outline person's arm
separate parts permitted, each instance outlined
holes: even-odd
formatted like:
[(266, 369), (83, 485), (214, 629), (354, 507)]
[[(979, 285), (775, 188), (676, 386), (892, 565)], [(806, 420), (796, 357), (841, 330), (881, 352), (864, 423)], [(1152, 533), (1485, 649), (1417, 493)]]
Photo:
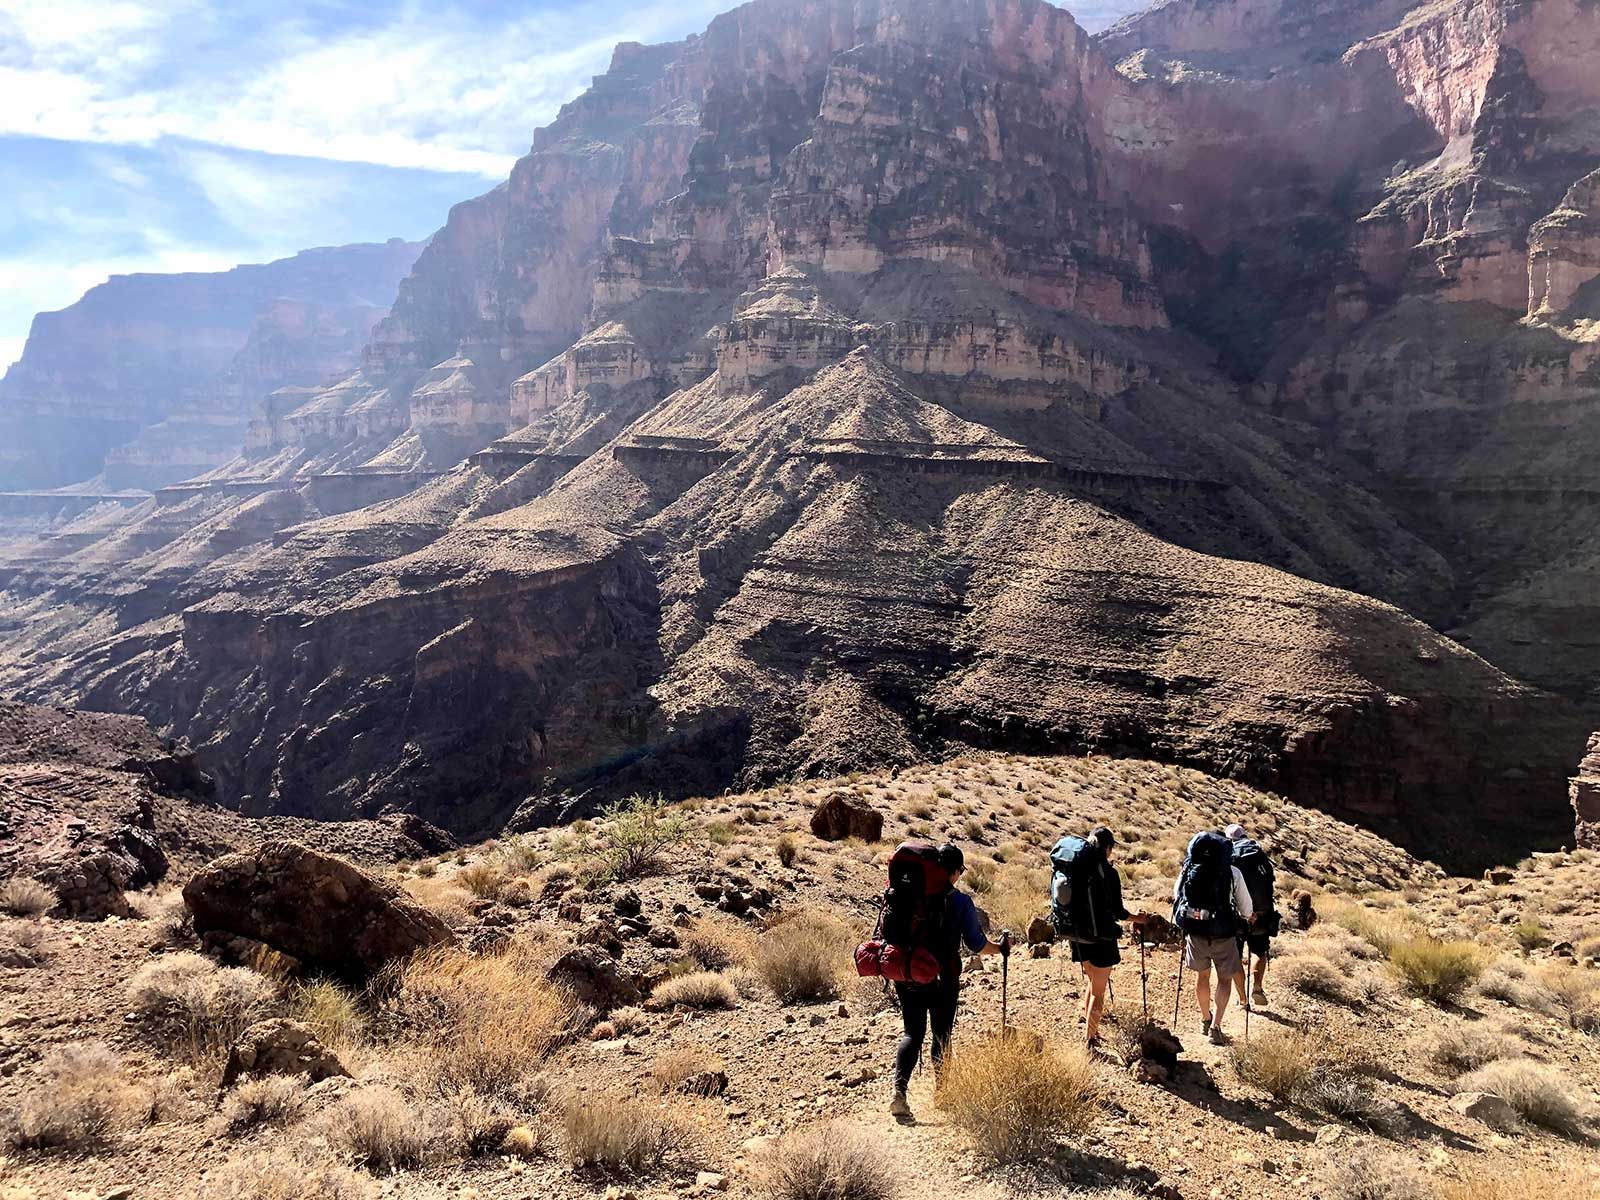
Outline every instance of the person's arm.
[(981, 955), (988, 955), (1009, 953), (1011, 940), (1010, 931), (1002, 931), (1001, 941), (991, 941), (985, 934), (974, 903), (965, 893), (956, 892), (956, 903), (961, 911), (961, 921), (962, 939), (970, 952)]
[(1236, 911), (1241, 919), (1248, 924), (1254, 916), (1254, 905), (1240, 868), (1231, 867), (1234, 902)]
[(1113, 920), (1127, 920), (1134, 915), (1125, 906), (1119, 873), (1108, 865), (1106, 869), (1109, 873), (1112, 904), (1114, 915)]

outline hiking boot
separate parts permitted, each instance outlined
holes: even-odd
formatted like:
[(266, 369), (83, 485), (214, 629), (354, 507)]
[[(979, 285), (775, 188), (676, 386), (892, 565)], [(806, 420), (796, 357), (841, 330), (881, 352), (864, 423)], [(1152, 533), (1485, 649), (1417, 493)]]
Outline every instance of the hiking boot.
[(1223, 1032), (1219, 1025), (1211, 1025), (1207, 1032), (1209, 1042), (1214, 1045), (1226, 1045), (1230, 1040)]
[(1212, 1031), (1213, 1019), (1212, 1015), (1204, 1015), (1201, 1020), (1201, 1024), (1202, 1034), (1208, 1034)]
[(889, 1113), (897, 1120), (906, 1121), (912, 1118), (912, 1113), (905, 1092), (897, 1090), (892, 1097)]
[(1250, 1001), (1255, 1009), (1263, 1009), (1269, 1006), (1268, 998), (1263, 988), (1257, 987), (1254, 991)]

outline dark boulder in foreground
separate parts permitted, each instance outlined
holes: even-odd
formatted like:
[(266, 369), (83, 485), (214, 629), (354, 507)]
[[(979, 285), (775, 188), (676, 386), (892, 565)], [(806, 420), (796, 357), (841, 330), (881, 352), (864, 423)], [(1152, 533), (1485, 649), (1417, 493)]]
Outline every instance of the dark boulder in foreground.
[(193, 877), (182, 891), (198, 935), (219, 931), (257, 940), (314, 968), (349, 977), (365, 977), (392, 961), (454, 938), (449, 928), (437, 915), (407, 898), (398, 888), (341, 859), (288, 841), (272, 841), (252, 850), (226, 855), (211, 862)]

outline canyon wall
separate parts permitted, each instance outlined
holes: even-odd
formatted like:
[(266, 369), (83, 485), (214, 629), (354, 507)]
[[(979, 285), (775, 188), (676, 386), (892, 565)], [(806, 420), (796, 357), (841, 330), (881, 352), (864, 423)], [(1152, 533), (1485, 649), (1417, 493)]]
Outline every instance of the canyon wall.
[(37, 315), (21, 357), (0, 380), (0, 489), (50, 489), (106, 474), (106, 488), (149, 487), (186, 477), (225, 461), (239, 450), (245, 424), (262, 398), (280, 386), (321, 383), (355, 365), (377, 319), (385, 312), (421, 247), (393, 239), (387, 243), (311, 249), (284, 260), (214, 273), (116, 275), (64, 310)]
[[(543, 130), (502, 187), (453, 209), (342, 379), (271, 395), (234, 458), (134, 505), (95, 503), (0, 551), (0, 687), (138, 712), (192, 739), (228, 800), (251, 812), (339, 817), (405, 807), (462, 832), (558, 818), (635, 787), (693, 793), (780, 776), (933, 758), (972, 744), (1151, 754), (1262, 782), (1463, 862), (1490, 846), (1549, 844), (1571, 826), (1565, 788), (1593, 720), (1519, 675), (1589, 698), (1594, 614), (1563, 580), (1585, 578), (1590, 494), (1564, 465), (1585, 453), (1593, 396), (1591, 79), (1556, 60), (1561, 37), (1586, 46), (1596, 19), (1585, 5), (1169, 3), (1093, 37), (1041, 0), (756, 0), (678, 44), (618, 47), (609, 70)], [(1534, 651), (1528, 620), (1557, 635)]]

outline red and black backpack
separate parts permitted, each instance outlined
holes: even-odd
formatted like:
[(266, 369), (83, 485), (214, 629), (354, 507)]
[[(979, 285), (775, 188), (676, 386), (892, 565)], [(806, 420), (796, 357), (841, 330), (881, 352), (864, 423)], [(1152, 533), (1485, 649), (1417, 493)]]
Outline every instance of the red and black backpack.
[(938, 980), (941, 970), (936, 948), (942, 944), (946, 914), (946, 899), (952, 886), (951, 873), (938, 862), (936, 846), (926, 842), (906, 841), (895, 850), (888, 863), (889, 882), (882, 899), (878, 923), (872, 938), (858, 946), (854, 955), (859, 976), (880, 977), (896, 982), (930, 984)]

